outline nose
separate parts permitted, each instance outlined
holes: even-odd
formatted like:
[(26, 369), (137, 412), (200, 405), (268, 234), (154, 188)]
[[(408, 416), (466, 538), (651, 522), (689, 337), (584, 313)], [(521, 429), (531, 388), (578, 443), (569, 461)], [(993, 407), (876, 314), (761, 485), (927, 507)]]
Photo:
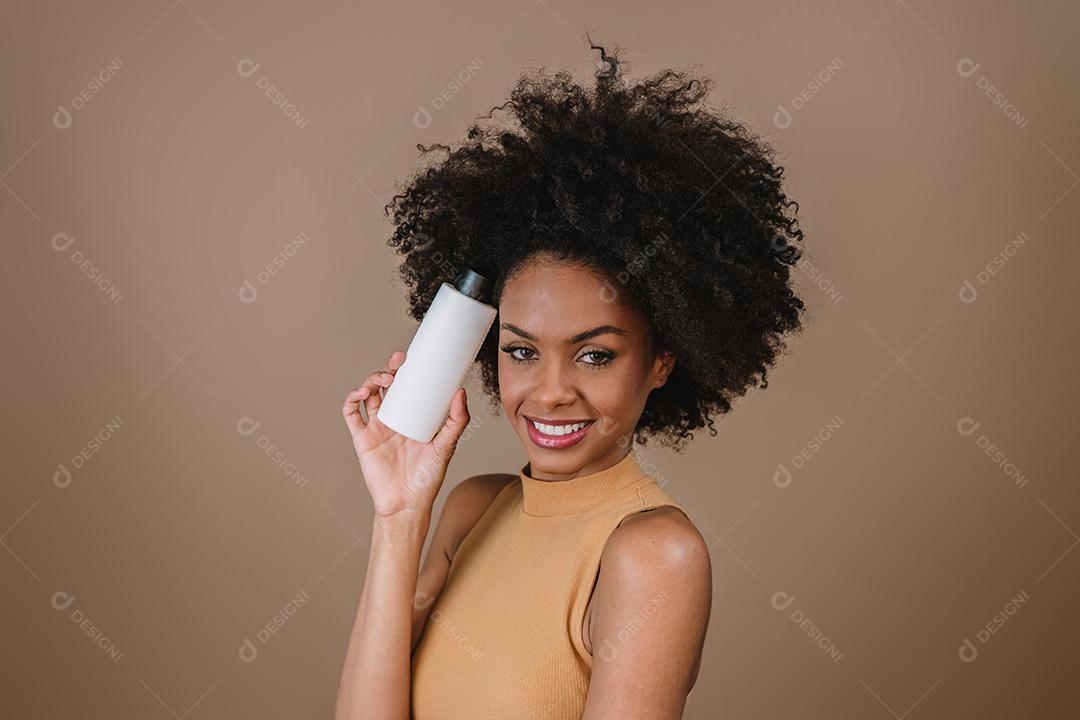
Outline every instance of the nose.
[(555, 362), (544, 365), (540, 371), (537, 385), (533, 394), (536, 404), (546, 410), (552, 410), (562, 405), (573, 403), (577, 396), (572, 380), (571, 373), (564, 368), (561, 363)]

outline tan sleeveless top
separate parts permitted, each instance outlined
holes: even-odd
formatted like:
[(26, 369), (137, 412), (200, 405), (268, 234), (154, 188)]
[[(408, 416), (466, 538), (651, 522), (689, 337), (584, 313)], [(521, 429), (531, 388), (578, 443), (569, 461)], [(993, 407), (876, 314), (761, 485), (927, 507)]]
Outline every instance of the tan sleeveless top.
[(596, 473), (564, 481), (542, 481), (530, 477), (528, 463), (519, 470), (519, 478), (507, 484), (462, 541), (454, 557), (444, 589), (435, 602), (412, 660), (412, 709), (414, 720), (579, 720), (584, 709), (593, 659), (582, 638), (585, 611), (597, 578), (602, 550), (610, 533), (631, 513), (668, 505), (684, 510), (640, 466), (633, 451), (616, 465)]

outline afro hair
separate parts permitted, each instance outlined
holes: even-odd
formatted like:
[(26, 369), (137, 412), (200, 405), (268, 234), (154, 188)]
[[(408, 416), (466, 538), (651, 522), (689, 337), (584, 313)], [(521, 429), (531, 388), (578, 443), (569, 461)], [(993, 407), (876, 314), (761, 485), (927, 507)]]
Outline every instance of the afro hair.
[[(784, 335), (801, 331), (804, 306), (792, 289), (791, 269), (801, 255), (802, 232), (796, 218), (799, 205), (782, 190), (783, 167), (775, 164), (775, 151), (730, 114), (704, 105), (712, 79), (668, 69), (629, 85), (622, 76), (619, 59), (598, 45), (604, 65), (590, 91), (575, 83), (568, 71), (524, 73), (512, 88), (508, 102), (475, 119), (459, 147), (417, 145), (420, 153), (445, 152), (440, 161), (414, 174), (384, 208), (396, 228), (388, 242), (402, 257), (399, 274), (409, 289), (409, 316), (421, 321), (442, 282), (453, 283), (469, 267), (493, 279), (495, 307), (507, 279), (530, 258), (543, 254), (597, 270), (648, 316), (654, 347), (674, 353), (676, 366), (667, 382), (649, 395), (633, 437), (644, 445), (650, 437), (680, 452), (694, 429), (706, 427), (716, 436), (713, 417), (722, 415), (752, 386), (768, 387), (767, 371), (786, 348)], [(499, 414), (498, 318), (477, 353), (481, 380), (495, 413)], [(487, 124), (493, 111), (508, 109), (513, 122)]]

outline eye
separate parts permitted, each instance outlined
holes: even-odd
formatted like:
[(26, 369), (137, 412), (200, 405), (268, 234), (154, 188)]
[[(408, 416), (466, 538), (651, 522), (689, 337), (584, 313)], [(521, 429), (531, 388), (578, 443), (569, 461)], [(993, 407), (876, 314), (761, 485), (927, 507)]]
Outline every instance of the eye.
[(499, 348), (505, 353), (511, 361), (519, 363), (534, 359), (531, 357), (520, 357), (514, 354), (519, 351), (522, 351), (526, 353), (530, 353), (535, 352), (530, 348), (520, 346), (516, 347), (504, 346)]
[(583, 354), (582, 358), (592, 356), (595, 360), (585, 363), (595, 368), (605, 366), (610, 362), (614, 356), (614, 353), (604, 350), (591, 350)]

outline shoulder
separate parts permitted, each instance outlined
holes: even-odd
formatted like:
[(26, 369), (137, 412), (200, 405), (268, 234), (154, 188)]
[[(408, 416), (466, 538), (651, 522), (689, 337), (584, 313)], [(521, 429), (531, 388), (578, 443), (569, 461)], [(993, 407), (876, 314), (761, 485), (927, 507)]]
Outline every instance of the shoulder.
[(689, 518), (678, 507), (664, 506), (644, 511), (636, 512), (626, 517), (608, 537), (602, 554), (601, 567), (607, 564), (608, 576), (615, 581), (626, 580), (636, 582), (646, 579), (640, 575), (657, 577), (662, 580), (691, 573), (704, 573), (710, 570), (709, 548), (701, 533)]
[(605, 543), (593, 598), (594, 607), (588, 629), (594, 663), (588, 702), (591, 713), (603, 708), (619, 708), (613, 716), (636, 716), (633, 712), (646, 712), (655, 717), (676, 717), (697, 677), (712, 604), (712, 574), (709, 547), (693, 522), (678, 508), (667, 506), (630, 514), (617, 526)]
[(489, 473), (466, 478), (452, 488), (447, 496), (441, 515), (441, 521), (447, 525), (449, 532), (445, 549), (448, 558), (452, 558), (461, 542), (503, 489), (518, 478), (517, 474), (499, 473)]

